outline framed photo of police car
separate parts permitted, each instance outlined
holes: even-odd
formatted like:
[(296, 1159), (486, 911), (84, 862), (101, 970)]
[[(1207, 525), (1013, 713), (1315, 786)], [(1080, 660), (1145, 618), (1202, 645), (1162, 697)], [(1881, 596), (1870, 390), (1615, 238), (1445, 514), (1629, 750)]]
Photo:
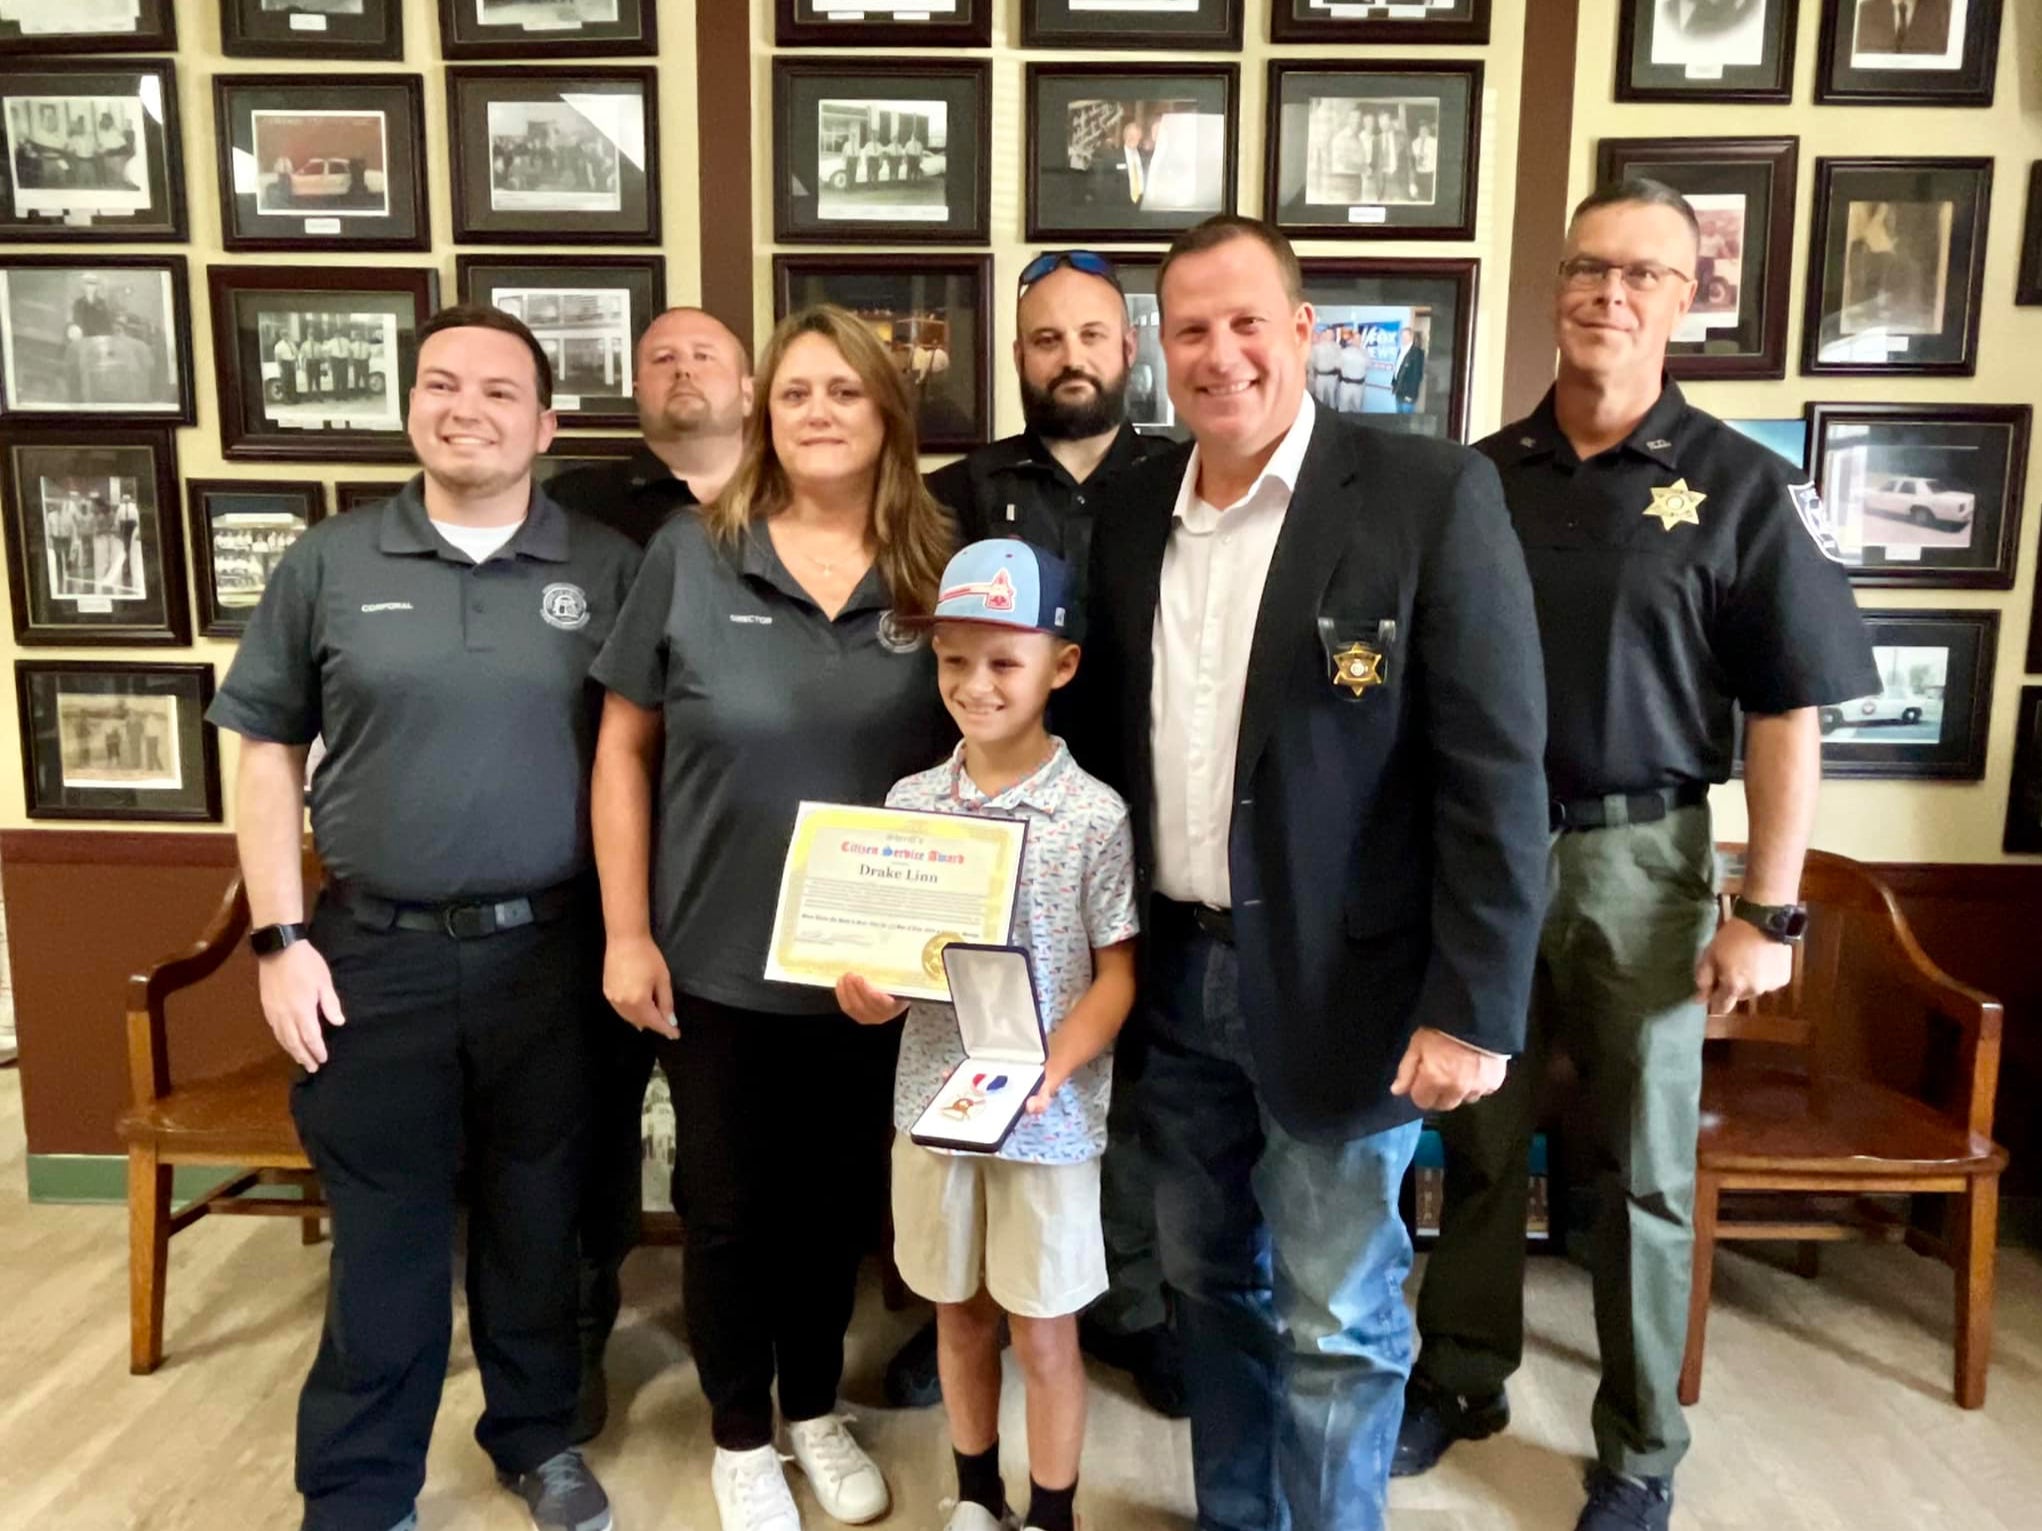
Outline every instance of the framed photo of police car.
[(461, 243), (576, 245), (595, 244), (659, 244), (661, 229), (656, 72), (651, 66), (536, 68), (481, 65), (446, 69), (454, 238)]
[(8, 62), (0, 67), (0, 133), (4, 133), (4, 160), (0, 160), (0, 243), (16, 240), (73, 241), (183, 242), (188, 236), (174, 66), (169, 60), (62, 60)]
[(70, 55), (93, 53), (173, 53), (177, 46), (174, 0), (29, 0), (8, 0), (0, 6), (0, 57), (50, 53)]
[(240, 638), (278, 562), (299, 537), (325, 515), (324, 487), (316, 481), (286, 481), (193, 479), (186, 486), (200, 632), (207, 637)]
[(1487, 44), (1490, 40), (1490, 0), (1271, 0), (1270, 37), (1275, 43), (1446, 44)]
[(1615, 92), (1618, 101), (1791, 102), (1799, 0), (1618, 0), (1618, 37)]
[(18, 660), (15, 664), (26, 812), (29, 818), (217, 822), (221, 817), (221, 792), (216, 729), (203, 718), (215, 690), (212, 664)]
[(657, 255), (514, 256), (462, 254), (456, 258), (456, 285), (461, 301), (490, 305), (525, 322), (547, 356), (553, 370), (553, 406), (563, 427), (636, 427), (638, 420), (633, 395), (636, 342), (665, 304), (664, 257)]
[(1907, 610), (1866, 610), (1862, 615), (1871, 637), (1875, 665), (1884, 683), (1878, 693), (1822, 706), (1817, 711), (1823, 775), (1877, 778), (1980, 780), (1984, 774), (1999, 617), (1993, 610)]
[(0, 259), (0, 418), (101, 425), (127, 419), (194, 424), (186, 261), (180, 256), (65, 256), (22, 256)]
[(223, 0), (219, 7), (222, 54), (229, 57), (260, 57), (317, 60), (400, 60), (404, 57), (403, 0)]

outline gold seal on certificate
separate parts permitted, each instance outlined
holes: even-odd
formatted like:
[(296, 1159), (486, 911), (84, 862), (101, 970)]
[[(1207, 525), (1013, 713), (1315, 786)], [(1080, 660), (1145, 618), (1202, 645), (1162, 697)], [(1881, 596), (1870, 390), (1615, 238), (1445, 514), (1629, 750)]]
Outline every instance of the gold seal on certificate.
[(806, 802), (800, 805), (785, 862), (764, 976), (776, 980), (831, 988), (846, 971), (858, 972), (884, 991), (904, 998), (949, 999), (941, 951), (952, 943), (1003, 945), (1010, 937), (1026, 832), (1023, 821), (978, 815), (931, 813)]

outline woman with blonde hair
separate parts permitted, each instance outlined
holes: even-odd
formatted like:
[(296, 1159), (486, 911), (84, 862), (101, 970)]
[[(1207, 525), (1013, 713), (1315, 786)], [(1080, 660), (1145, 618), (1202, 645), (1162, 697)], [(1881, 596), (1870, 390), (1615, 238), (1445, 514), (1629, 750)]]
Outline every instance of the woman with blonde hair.
[(880, 1225), (898, 1029), (861, 1027), (837, 1010), (833, 992), (763, 978), (781, 867), (801, 800), (882, 805), (891, 783), (941, 757), (954, 741), (925, 639), (898, 619), (928, 614), (955, 537), (949, 516), (922, 487), (910, 398), (884, 347), (856, 316), (820, 306), (784, 319), (763, 352), (741, 463), (723, 492), (697, 515), (672, 518), (651, 541), (640, 576), (592, 673), (607, 690), (594, 772), (592, 819), (607, 931), (605, 994), (623, 1019), (654, 1034), (676, 1108), (675, 1203), (684, 1213), (684, 1311), (717, 1446), (711, 1480), (723, 1531), (798, 1531), (800, 1523), (775, 1447), (774, 1383), (790, 1446), (827, 1514), (848, 1523), (878, 1519), (890, 1506), (885, 1481), (834, 1411), (859, 1261)]

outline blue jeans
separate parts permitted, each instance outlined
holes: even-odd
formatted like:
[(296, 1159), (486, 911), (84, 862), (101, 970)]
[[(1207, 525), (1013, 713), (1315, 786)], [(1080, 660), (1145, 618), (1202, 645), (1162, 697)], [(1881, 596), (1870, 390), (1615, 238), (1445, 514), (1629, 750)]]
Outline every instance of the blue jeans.
[(1292, 1137), (1272, 1119), (1260, 1095), (1239, 1001), (1236, 952), (1180, 918), (1163, 917), (1151, 935), (1154, 979), (1147, 1015), (1151, 1048), (1141, 1086), (1143, 1127), (1156, 1162), (1158, 1231), (1165, 1277), (1178, 1292), (1200, 1531), (1379, 1531), (1414, 1340), (1402, 1290), (1413, 1252), (1396, 1200), (1421, 1131), (1417, 1122), (1344, 1143), (1308, 1143)]

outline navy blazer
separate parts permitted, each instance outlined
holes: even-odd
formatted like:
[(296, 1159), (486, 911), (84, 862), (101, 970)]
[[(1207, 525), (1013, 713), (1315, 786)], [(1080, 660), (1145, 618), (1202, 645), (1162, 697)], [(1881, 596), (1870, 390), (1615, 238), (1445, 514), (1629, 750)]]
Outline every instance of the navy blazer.
[[(1499, 1053), (1521, 1051), (1545, 893), (1548, 813), (1543, 771), (1544, 683), (1531, 587), (1493, 466), (1462, 446), (1363, 428), (1321, 408), (1274, 553), (1254, 630), (1239, 738), (1229, 856), (1243, 1010), (1264, 1101), (1288, 1133), (1322, 1141), (1356, 1137), (1416, 1118), (1417, 1107), (1387, 1093), (1412, 1032), (1425, 1024)], [(1083, 765), (1121, 790), (1131, 806), (1141, 891), (1153, 889), (1155, 823), (1151, 746), (1152, 651), (1163, 558), (1189, 448), (1138, 463), (1106, 486), (1093, 540), (1089, 632), (1070, 728)], [(1335, 683), (1332, 654), (1358, 640), (1384, 653), (1383, 681), (1357, 694)]]

